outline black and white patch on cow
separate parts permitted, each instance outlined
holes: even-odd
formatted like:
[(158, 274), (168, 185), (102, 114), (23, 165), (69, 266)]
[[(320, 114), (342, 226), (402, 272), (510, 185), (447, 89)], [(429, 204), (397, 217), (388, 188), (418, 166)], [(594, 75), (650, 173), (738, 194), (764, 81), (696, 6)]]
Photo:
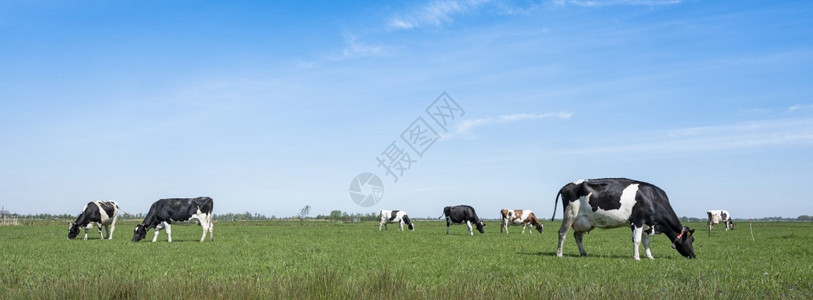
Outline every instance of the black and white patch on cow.
[(387, 223), (399, 223), (399, 231), (403, 231), (404, 223), (408, 226), (409, 230), (414, 231), (414, 225), (413, 223), (405, 211), (397, 210), (380, 210), (380, 222), (379, 231), (382, 231), (382, 225), (384, 229), (387, 229)]
[(563, 244), (568, 231), (572, 228), (581, 256), (587, 256), (582, 243), (584, 234), (595, 228), (615, 228), (629, 226), (632, 232), (633, 250), (633, 258), (639, 260), (639, 245), (643, 242), (647, 258), (653, 259), (650, 247), (650, 236), (663, 232), (672, 241), (672, 245), (683, 257), (695, 258), (692, 244), (694, 240), (693, 229), (683, 226), (671, 206), (665, 192), (659, 188), (648, 183), (622, 178), (598, 179), (582, 180), (570, 183), (561, 188), (556, 197), (556, 204), (561, 195), (564, 214), (562, 225), (559, 230), (558, 246), (556, 256), (563, 256)]
[(168, 241), (172, 242), (171, 231), (171, 222), (178, 222), (187, 221), (191, 219), (197, 219), (204, 232), (199, 242), (203, 242), (208, 231), (210, 235), (210, 241), (213, 241), (213, 223), (212, 219), (213, 201), (210, 197), (200, 197), (196, 198), (176, 198), (162, 199), (153, 203), (143, 222), (136, 227), (134, 231), (133, 241), (137, 242), (146, 237), (147, 233), (150, 229), (155, 228), (155, 233), (152, 241), (156, 243), (160, 230), (165, 228), (168, 236)]
[(100, 239), (105, 239), (105, 238), (102, 232), (102, 225), (107, 233), (107, 239), (112, 239), (119, 208), (118, 204), (113, 201), (95, 201), (87, 203), (83, 208), (82, 211), (74, 222), (70, 223), (69, 228), (68, 239), (74, 239), (81, 232), (81, 228), (85, 228), (84, 240), (87, 240), (88, 234), (88, 230), (96, 226), (100, 235)]
[[(540, 233), (544, 232), (543, 231), (543, 226), (532, 211), (527, 209), (523, 210), (516, 210), (502, 209), (500, 213), (501, 213), (501, 234), (503, 231), (508, 234), (508, 227), (511, 225), (522, 225), (523, 227), (522, 233), (524, 234), (527, 227), (532, 226)], [(532, 230), (529, 230), (529, 233), (532, 233)]]
[(466, 205), (460, 205), (456, 206), (450, 206), (444, 207), (444, 214), (439, 218), (446, 217), (447, 227), (447, 236), (449, 233), (449, 228), (451, 224), (465, 224), (468, 228), (468, 234), (473, 236), (472, 224), (474, 224), (477, 230), (482, 234), (484, 233), (484, 229), (485, 223), (480, 220), (473, 207)]
[(725, 224), (725, 229), (726, 231), (734, 229), (734, 223), (728, 211), (724, 210), (707, 210), (708, 222), (708, 228), (710, 233), (714, 225), (721, 223)]

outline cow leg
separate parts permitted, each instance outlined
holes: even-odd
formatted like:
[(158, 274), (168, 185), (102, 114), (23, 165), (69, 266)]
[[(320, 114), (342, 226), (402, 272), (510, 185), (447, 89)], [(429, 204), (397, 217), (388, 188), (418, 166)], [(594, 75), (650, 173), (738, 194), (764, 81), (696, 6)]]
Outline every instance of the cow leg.
[(102, 229), (102, 224), (100, 223), (98, 224), (97, 225), (97, 229), (100, 236), (100, 239), (104, 240), (104, 237)]
[(84, 229), (85, 232), (84, 236), (84, 240), (87, 240), (88, 236), (88, 229), (86, 226)]
[(446, 234), (449, 235), (449, 233), (450, 221), (448, 217), (447, 216), (446, 222), (447, 220), (447, 227)]
[(556, 256), (561, 258), (563, 255), (563, 245), (567, 235), (569, 231), (575, 222), (579, 207), (579, 202), (577, 201), (572, 203), (565, 209), (563, 219), (562, 225), (558, 231), (558, 246)]
[[(643, 232), (642, 240), (647, 258), (650, 259), (654, 259), (654, 257), (652, 254), (650, 247), (650, 241), (651, 235), (645, 232), (644, 234)], [(652, 232), (654, 233), (654, 229)]]
[(466, 224), (468, 228), (468, 233), (473, 236), (473, 231), (472, 226), (470, 221), (466, 221)]
[(632, 225), (632, 230), (633, 252), (633, 258), (636, 260), (640, 260), (639, 251), (639, 246), (641, 242), (642, 238), (643, 228)]
[(585, 233), (586, 232), (580, 231), (574, 231), (574, 237), (580, 252), (581, 257), (582, 256), (587, 256), (587, 254), (583, 246), (583, 237)]
[(504, 230), (506, 234), (507, 232), (508, 234), (508, 227), (506, 221), (503, 219), (501, 223), (501, 232), (502, 234)]
[(209, 228), (208, 226), (209, 230), (210, 236), (210, 241), (213, 241), (213, 216), (211, 214), (208, 216)]
[(113, 233), (115, 229), (115, 224), (117, 219), (117, 215), (116, 217), (114, 217), (110, 225), (110, 229), (108, 237), (109, 240), (112, 240), (113, 236)]
[(402, 219), (399, 223), (399, 231), (403, 231), (403, 227), (404, 223)]
[(527, 223), (523, 223), (523, 227), (522, 234), (524, 234), (526, 230), (527, 226)]
[[(108, 237), (110, 234), (110, 229), (109, 225), (103, 225), (104, 229), (104, 230)], [(102, 239), (107, 239), (106, 236), (102, 235)], [(101, 227), (100, 228), (101, 230)]]
[(155, 227), (154, 237), (152, 241), (152, 242), (156, 242), (161, 229), (162, 229), (165, 227), (162, 225), (167, 224), (162, 222), (163, 223), (161, 223)]
[(567, 225), (567, 227), (564, 223), (558, 232), (559, 237), (558, 238), (558, 246), (556, 254), (557, 257), (562, 257), (563, 255), (563, 244), (568, 233), (570, 229), (570, 225)]
[(202, 236), (200, 240), (200, 242), (203, 242), (205, 239), (206, 234), (208, 230), (209, 222), (205, 219), (208, 219), (204, 216), (203, 220), (199, 220), (202, 230)]
[(165, 223), (165, 230), (168, 236), (168, 242), (172, 242), (171, 233), (171, 224), (167, 223)]
[(380, 231), (382, 231), (382, 229), (385, 224), (383, 221), (381, 223), (380, 221), (379, 230)]

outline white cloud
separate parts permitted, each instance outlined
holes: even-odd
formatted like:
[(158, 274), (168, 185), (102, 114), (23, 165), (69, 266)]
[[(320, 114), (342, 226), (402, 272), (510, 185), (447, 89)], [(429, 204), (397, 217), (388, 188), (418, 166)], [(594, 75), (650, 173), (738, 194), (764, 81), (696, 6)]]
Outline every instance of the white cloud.
[(393, 17), (387, 22), (389, 27), (396, 29), (410, 29), (425, 26), (438, 26), (447, 23), (451, 23), (454, 16), (469, 13), (475, 10), (490, 0), (469, 0), (465, 1), (453, 0), (437, 0), (420, 7), (414, 11), (400, 16)]
[(457, 126), (456, 133), (461, 134), (465, 134), (471, 132), (474, 128), (497, 124), (511, 123), (525, 120), (544, 119), (549, 118), (568, 119), (574, 114), (571, 112), (559, 112), (557, 113), (531, 114), (525, 113), (521, 113), (509, 115), (504, 115), (496, 117), (491, 117), (462, 120)]

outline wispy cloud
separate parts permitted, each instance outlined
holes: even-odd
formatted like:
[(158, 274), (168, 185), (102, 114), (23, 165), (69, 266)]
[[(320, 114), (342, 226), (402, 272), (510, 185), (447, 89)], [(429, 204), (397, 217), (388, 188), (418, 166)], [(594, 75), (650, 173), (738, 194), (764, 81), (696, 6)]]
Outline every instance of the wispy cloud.
[(782, 119), (780, 120), (773, 120), (727, 124), (717, 126), (693, 127), (657, 132), (641, 133), (638, 139), (621, 145), (615, 144), (593, 145), (587, 148), (563, 150), (567, 153), (580, 153), (584, 154), (645, 152), (672, 153), (714, 151), (761, 147), (807, 144), (813, 144), (813, 119)]
[(344, 39), (345, 44), (341, 51), (330, 56), (329, 59), (338, 61), (357, 58), (377, 56), (381, 56), (386, 54), (388, 48), (386, 46), (378, 44), (372, 44), (359, 40), (355, 35), (345, 34)]
[(511, 123), (526, 120), (544, 119), (549, 118), (568, 119), (575, 113), (569, 112), (560, 112), (556, 113), (552, 113), (534, 114), (522, 113), (498, 116), (463, 120), (457, 126), (456, 133), (461, 134), (469, 133), (476, 128), (484, 126), (499, 124)]
[(586, 7), (593, 7), (614, 6), (618, 5), (641, 6), (649, 6), (672, 5), (678, 4), (682, 3), (682, 0), (558, 0), (553, 2), (559, 5), (572, 5)]
[(808, 104), (810, 105), (794, 105), (787, 108), (786, 112), (789, 113), (805, 110), (813, 110), (813, 104)]
[(465, 1), (449, 0), (437, 0), (422, 6), (411, 12), (390, 18), (387, 25), (391, 28), (398, 29), (410, 29), (425, 26), (438, 26), (447, 23), (452, 23), (453, 17), (473, 12), (484, 4), (489, 2), (489, 0), (469, 0)]

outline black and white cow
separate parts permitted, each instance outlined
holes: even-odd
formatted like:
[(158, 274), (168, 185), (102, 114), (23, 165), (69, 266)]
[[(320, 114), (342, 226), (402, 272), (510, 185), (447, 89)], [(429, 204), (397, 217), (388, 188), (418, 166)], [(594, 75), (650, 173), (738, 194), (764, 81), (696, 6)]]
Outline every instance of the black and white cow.
[(672, 241), (672, 245), (683, 257), (694, 258), (693, 243), (693, 229), (682, 225), (672, 208), (664, 191), (649, 183), (622, 178), (611, 178), (609, 179), (598, 179), (582, 180), (570, 183), (561, 188), (556, 197), (556, 204), (561, 194), (564, 214), (563, 222), (559, 231), (558, 247), (556, 255), (561, 258), (564, 240), (570, 228), (574, 228), (574, 236), (581, 255), (586, 256), (582, 241), (584, 233), (596, 228), (615, 228), (628, 226), (632, 229), (633, 259), (639, 260), (639, 245), (643, 241), (647, 258), (653, 259), (649, 245), (651, 236), (662, 232)]
[(449, 228), (452, 223), (459, 224), (464, 222), (467, 226), (469, 235), (473, 235), (472, 224), (474, 224), (480, 233), (484, 233), (484, 229), (485, 223), (480, 220), (473, 207), (466, 205), (460, 205), (456, 206), (450, 206), (444, 207), (444, 214), (439, 218), (442, 218), (445, 214), (447, 225), (447, 236), (449, 233)]
[(414, 231), (414, 224), (410, 219), (405, 211), (395, 210), (380, 210), (380, 222), (379, 231), (383, 230), (382, 229), (382, 225), (387, 230), (387, 223), (399, 223), (399, 230), (402, 231), (405, 223), (408, 226), (409, 230)]
[(199, 197), (197, 198), (176, 198), (162, 199), (153, 203), (143, 222), (136, 227), (134, 231), (133, 241), (137, 242), (146, 237), (148, 230), (155, 228), (155, 234), (152, 242), (156, 242), (160, 229), (165, 228), (168, 236), (168, 241), (172, 242), (170, 223), (178, 221), (187, 221), (191, 219), (197, 219), (204, 232), (199, 242), (204, 242), (207, 230), (210, 234), (210, 241), (213, 241), (213, 224), (212, 220), (213, 200), (208, 197)]
[(726, 231), (734, 229), (734, 223), (730, 216), (729, 212), (725, 210), (707, 210), (708, 220), (708, 228), (710, 233), (712, 229), (714, 224), (724, 223)]
[(86, 204), (82, 211), (74, 222), (70, 223), (69, 228), (68, 239), (74, 239), (81, 232), (81, 228), (85, 228), (84, 240), (87, 240), (88, 230), (96, 226), (98, 227), (98, 231), (101, 239), (106, 239), (105, 238), (102, 232), (102, 226), (104, 226), (108, 236), (107, 239), (112, 239), (119, 210), (119, 207), (117, 203), (113, 201), (94, 201)]

